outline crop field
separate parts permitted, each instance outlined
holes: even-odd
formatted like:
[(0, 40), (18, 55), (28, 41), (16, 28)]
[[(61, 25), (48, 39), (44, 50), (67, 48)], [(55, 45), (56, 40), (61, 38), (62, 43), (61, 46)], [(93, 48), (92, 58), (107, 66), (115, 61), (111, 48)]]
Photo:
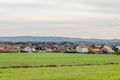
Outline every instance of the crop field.
[(80, 54), (72, 53), (74, 54), (68, 53), (0, 53), (0, 80), (120, 80), (120, 55), (106, 54)]

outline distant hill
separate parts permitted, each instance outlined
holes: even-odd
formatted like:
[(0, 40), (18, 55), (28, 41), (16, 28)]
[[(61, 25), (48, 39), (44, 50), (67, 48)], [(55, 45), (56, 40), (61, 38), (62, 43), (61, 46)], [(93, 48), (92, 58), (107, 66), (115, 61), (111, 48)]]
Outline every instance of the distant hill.
[(118, 39), (107, 40), (103, 39), (89, 39), (75, 38), (61, 37), (42, 37), (36, 36), (38, 37), (32, 36), (15, 36), (13, 37), (0, 37), (0, 41), (5, 42), (5, 41), (16, 42), (21, 42), (19, 41), (24, 42), (30, 41), (33, 42), (52, 42), (50, 41), (55, 42), (65, 42), (63, 41), (70, 42), (77, 42), (80, 43), (78, 42), (92, 43), (103, 43), (116, 44), (120, 44), (120, 40)]
[(60, 37), (42, 37), (36, 36), (38, 37), (34, 36), (15, 36), (13, 37), (0, 37), (0, 41), (24, 41), (22, 42), (26, 41), (24, 42), (28, 41), (39, 42), (37, 41), (47, 42), (51, 41), (55, 42), (64, 41), (68, 41), (73, 42), (78, 41), (81, 39), (79, 38), (74, 38)]

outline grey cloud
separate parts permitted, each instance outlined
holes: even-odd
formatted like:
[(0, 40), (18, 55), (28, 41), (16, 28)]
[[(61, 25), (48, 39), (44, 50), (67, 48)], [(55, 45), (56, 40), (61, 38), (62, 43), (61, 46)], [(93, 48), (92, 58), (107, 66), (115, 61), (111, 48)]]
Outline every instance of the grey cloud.
[[(29, 34), (32, 35), (39, 35), (41, 34), (46, 35), (51, 34), (49, 35), (54, 35), (54, 34), (62, 36), (62, 35), (74, 37), (70, 33), (74, 34), (75, 37), (79, 37), (83, 36), (90, 37), (97, 37), (97, 33), (99, 32), (100, 38), (106, 35), (103, 34), (109, 35), (110, 36), (105, 36), (108, 38), (117, 38), (119, 32), (120, 26), (120, 1), (118, 0), (29, 0), (21, 0), (21, 2), (16, 2), (14, 3), (15, 0), (12, 1), (14, 2), (10, 2), (2, 3), (0, 0), (0, 30), (2, 30), (2, 32), (0, 32), (0, 34), (4, 34), (9, 35), (5, 33), (5, 30), (8, 30), (8, 33), (19, 35)], [(56, 31), (54, 32), (51, 30), (55, 29)], [(111, 36), (108, 34), (115, 34)], [(22, 30), (25, 33), (21, 33)], [(86, 33), (85, 35), (82, 33)]]
[[(84, 10), (82, 11), (95, 12), (100, 12), (104, 13), (108, 12), (109, 14), (109, 12), (113, 13), (117, 12), (115, 13), (120, 13), (120, 2), (119, 0), (49, 0), (50, 1), (49, 2), (51, 1), (51, 3), (47, 3), (47, 4), (44, 3), (47, 2), (48, 2), (48, 0), (45, 0), (43, 4), (43, 1), (42, 3), (40, 2), (42, 1), (37, 0), (33, 1), (33, 3), (26, 3), (22, 2), (24, 3), (20, 3), (14, 4), (16, 3), (12, 4), (14, 3), (8, 3), (4, 4), (6, 3), (1, 3), (0, 6), (2, 8), (33, 8), (31, 9), (35, 8), (39, 8), (37, 9), (44, 8), (51, 9), (66, 10), (80, 11)], [(80, 5), (86, 5), (87, 7), (88, 8), (83, 7), (85, 6), (81, 7)], [(75, 5), (79, 5), (75, 7), (74, 7)], [(70, 5), (72, 6), (67, 6)]]
[(98, 12), (104, 12), (102, 13), (108, 12), (109, 13), (110, 12), (115, 13), (116, 12), (120, 13), (120, 0), (64, 0), (63, 1), (64, 4), (64, 1), (66, 1), (67, 4), (67, 1), (72, 3), (75, 4), (79, 4), (80, 3), (85, 4), (91, 7), (93, 7), (93, 9), (89, 11)]
[(0, 8), (40, 8), (41, 7), (42, 8), (47, 7), (51, 7), (51, 6), (43, 4), (0, 4)]

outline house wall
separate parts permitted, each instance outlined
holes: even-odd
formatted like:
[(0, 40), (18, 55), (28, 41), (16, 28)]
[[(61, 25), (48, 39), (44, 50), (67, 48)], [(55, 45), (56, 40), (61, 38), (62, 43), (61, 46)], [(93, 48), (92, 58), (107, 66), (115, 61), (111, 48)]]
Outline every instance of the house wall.
[(77, 47), (76, 48), (76, 52), (80, 52), (84, 53), (88, 52), (88, 48), (82, 48), (79, 46)]
[(23, 49), (25, 50), (23, 51), (28, 52), (32, 52), (32, 48), (28, 47), (27, 47)]
[(119, 48), (115, 48), (115, 52), (118, 53), (120, 53), (120, 49)]
[(120, 53), (120, 49), (118, 49), (118, 53)]

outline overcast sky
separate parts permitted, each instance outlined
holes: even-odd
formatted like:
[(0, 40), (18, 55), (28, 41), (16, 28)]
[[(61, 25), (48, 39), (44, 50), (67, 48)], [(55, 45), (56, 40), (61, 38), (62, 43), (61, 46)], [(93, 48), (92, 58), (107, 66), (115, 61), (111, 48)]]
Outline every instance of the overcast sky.
[(112, 39), (120, 39), (120, 0), (0, 0), (0, 36), (27, 36), (60, 36), (69, 37), (88, 38), (93, 38)]

